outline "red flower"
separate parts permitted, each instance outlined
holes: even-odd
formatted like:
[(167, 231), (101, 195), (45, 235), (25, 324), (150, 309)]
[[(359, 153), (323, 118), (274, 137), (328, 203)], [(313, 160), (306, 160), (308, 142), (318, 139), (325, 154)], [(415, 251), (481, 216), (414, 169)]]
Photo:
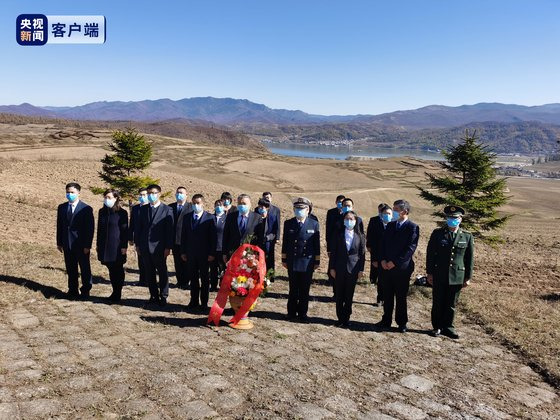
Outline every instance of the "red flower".
[(237, 290), (237, 293), (241, 296), (246, 296), (248, 293), (247, 289), (243, 287), (239, 287)]

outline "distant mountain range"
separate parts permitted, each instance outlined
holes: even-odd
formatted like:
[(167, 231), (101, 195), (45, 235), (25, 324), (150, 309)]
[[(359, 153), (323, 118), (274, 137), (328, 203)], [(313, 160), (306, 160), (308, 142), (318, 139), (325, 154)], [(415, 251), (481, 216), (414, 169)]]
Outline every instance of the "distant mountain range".
[(232, 126), (250, 124), (279, 125), (353, 123), (364, 123), (385, 125), (410, 130), (430, 128), (450, 128), (476, 122), (489, 122), (514, 123), (531, 121), (560, 125), (560, 103), (537, 106), (527, 106), (496, 103), (482, 103), (455, 107), (435, 105), (428, 106), (414, 110), (398, 111), (376, 115), (316, 115), (297, 110), (275, 109), (243, 99), (201, 97), (177, 100), (163, 99), (132, 102), (95, 102), (80, 106), (70, 107), (39, 107), (28, 104), (0, 106), (0, 113), (7, 113), (30, 116), (40, 116), (82, 120), (118, 120), (151, 122), (175, 119), (182, 119), (204, 121), (216, 124)]
[[(518, 153), (529, 154), (546, 153), (557, 150), (560, 133), (560, 103), (537, 106), (526, 106), (495, 103), (482, 103), (455, 107), (434, 105), (413, 110), (399, 111), (377, 115), (315, 115), (296, 110), (275, 109), (243, 99), (199, 97), (176, 100), (164, 99), (133, 102), (96, 102), (76, 107), (39, 107), (28, 104), (0, 106), (0, 113), (12, 114), (40, 118), (50, 118), (70, 120), (126, 123), (131, 122), (140, 129), (181, 137), (187, 134), (235, 144), (251, 144), (246, 134), (260, 140), (266, 139), (281, 142), (327, 144), (332, 143), (368, 144), (387, 147), (407, 147), (429, 149), (446, 147), (459, 140), (466, 129), (477, 129), (481, 139), (499, 153)], [(219, 131), (208, 131), (203, 127), (215, 128)]]

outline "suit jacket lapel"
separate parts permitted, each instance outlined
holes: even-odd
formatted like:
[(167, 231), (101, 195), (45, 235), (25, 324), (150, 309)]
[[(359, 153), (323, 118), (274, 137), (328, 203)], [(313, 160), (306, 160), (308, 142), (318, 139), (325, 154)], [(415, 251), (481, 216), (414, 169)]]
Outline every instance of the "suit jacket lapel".
[(453, 243), (453, 247), (456, 247), (462, 232), (460, 228), (458, 228), (457, 233), (456, 231), (455, 238)]

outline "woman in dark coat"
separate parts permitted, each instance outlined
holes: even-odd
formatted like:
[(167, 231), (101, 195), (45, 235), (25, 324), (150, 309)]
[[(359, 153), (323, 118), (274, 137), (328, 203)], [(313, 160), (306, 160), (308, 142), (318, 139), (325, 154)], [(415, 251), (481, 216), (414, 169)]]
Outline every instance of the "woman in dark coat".
[(357, 222), (357, 215), (352, 211), (348, 211), (344, 217), (344, 229), (337, 231), (331, 239), (330, 249), (331, 249), (329, 272), (335, 281), (335, 290), (336, 312), (338, 320), (336, 326), (348, 327), (350, 316), (352, 312), (352, 305), (355, 288), (358, 278), (363, 277), (365, 262), (366, 240), (365, 236), (361, 231)]
[(127, 211), (122, 208), (122, 200), (117, 190), (109, 189), (104, 192), (104, 205), (99, 211), (98, 217), (97, 240), (97, 252), (99, 261), (108, 268), (113, 291), (109, 298), (112, 302), (120, 302), (122, 289), (125, 277), (124, 266), (126, 259), (128, 243), (128, 216)]

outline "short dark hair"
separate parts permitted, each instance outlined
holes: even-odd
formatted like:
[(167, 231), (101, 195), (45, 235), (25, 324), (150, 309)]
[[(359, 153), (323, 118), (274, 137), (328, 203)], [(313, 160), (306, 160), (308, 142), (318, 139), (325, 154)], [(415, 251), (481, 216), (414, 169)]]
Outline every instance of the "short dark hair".
[(143, 192), (144, 191), (148, 192), (146, 191), (149, 190), (145, 187), (143, 187), (139, 189), (138, 192), (139, 194)]
[(270, 201), (263, 198), (260, 198), (258, 202), (258, 206), (262, 206), (268, 208), (270, 207)]
[(233, 197), (231, 193), (227, 191), (222, 193), (220, 199), (222, 200), (229, 199), (231, 203), (233, 201)]
[(79, 191), (81, 191), (81, 185), (75, 182), (71, 182), (67, 184), (66, 183), (65, 189), (72, 188), (74, 188), (78, 190)]
[(384, 207), (388, 207), (390, 206), (386, 203), (380, 203), (378, 206), (378, 210), (381, 211), (383, 210), (380, 210)]
[(180, 186), (176, 188), (176, 192), (177, 191), (181, 189), (184, 189), (186, 191), (187, 190), (186, 187), (182, 186)]
[(410, 214), (411, 208), (409, 202), (403, 199), (398, 199), (400, 200), (396, 200), (393, 204), (394, 207), (399, 207), (401, 211), (406, 211), (408, 215), (409, 212)]
[(378, 209), (379, 213), (384, 212), (388, 210), (392, 210), (392, 208), (387, 204), (383, 203), (383, 205), (382, 203)]
[(263, 198), (265, 196), (268, 195), (272, 196), (272, 193), (268, 191), (267, 192), (263, 192), (262, 195)]
[(347, 197), (342, 200), (343, 204), (344, 202), (348, 202), (348, 201), (352, 203), (353, 206), (354, 204), (354, 203), (352, 199), (348, 197)]
[(338, 195), (336, 198), (336, 202), (338, 203), (340, 201), (345, 199), (345, 196), (343, 195)]
[(148, 190), (148, 191), (152, 189), (156, 189), (159, 192), (161, 192), (161, 187), (159, 185), (155, 184), (152, 184), (148, 185), (146, 189)]
[(223, 201), (220, 199), (219, 199), (214, 202), (214, 206), (223, 205)]
[(198, 193), (193, 195), (191, 201), (193, 201), (193, 202), (198, 199), (202, 199), (203, 202), (204, 200), (204, 196), (202, 194)]
[(356, 220), (358, 216), (357, 215), (354, 211), (349, 211), (344, 214), (344, 217), (345, 219), (347, 215), (353, 215)]

